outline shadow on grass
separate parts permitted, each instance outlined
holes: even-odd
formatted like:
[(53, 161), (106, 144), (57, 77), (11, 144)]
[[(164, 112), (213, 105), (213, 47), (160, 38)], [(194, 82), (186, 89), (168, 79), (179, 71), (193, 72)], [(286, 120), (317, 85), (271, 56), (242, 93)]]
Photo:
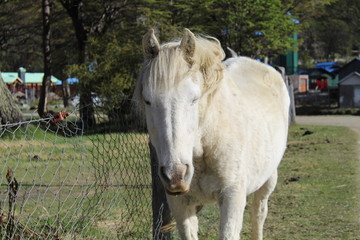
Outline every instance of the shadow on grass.
[(347, 108), (329, 107), (325, 107), (317, 106), (319, 107), (313, 106), (299, 106), (297, 107), (296, 108), (296, 114), (299, 115), (351, 115), (360, 116), (360, 108)]

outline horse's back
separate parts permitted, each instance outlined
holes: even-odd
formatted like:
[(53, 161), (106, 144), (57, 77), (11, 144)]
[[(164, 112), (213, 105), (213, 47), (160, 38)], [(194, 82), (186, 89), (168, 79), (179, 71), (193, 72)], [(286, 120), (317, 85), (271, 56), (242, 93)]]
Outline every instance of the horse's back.
[(247, 98), (249, 104), (258, 111), (264, 110), (266, 112), (279, 112), (287, 118), (289, 106), (289, 98), (287, 90), (283, 80), (279, 72), (278, 72), (272, 67), (252, 59), (245, 57), (237, 57), (226, 60), (224, 63), (227, 68), (227, 71), (230, 76), (235, 82), (244, 98)]

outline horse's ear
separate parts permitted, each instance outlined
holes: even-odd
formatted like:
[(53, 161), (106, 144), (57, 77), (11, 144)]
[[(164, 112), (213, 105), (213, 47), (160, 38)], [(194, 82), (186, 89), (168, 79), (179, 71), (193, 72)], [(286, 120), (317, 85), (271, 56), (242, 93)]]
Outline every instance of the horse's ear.
[(143, 49), (143, 53), (145, 58), (149, 60), (152, 59), (158, 55), (160, 48), (159, 42), (158, 41), (155, 35), (154, 30), (155, 29), (150, 29), (144, 36), (142, 41)]
[(185, 29), (184, 35), (182, 39), (180, 44), (180, 48), (182, 51), (184, 55), (185, 60), (190, 64), (193, 64), (193, 58), (195, 50), (195, 37), (193, 33), (188, 29)]

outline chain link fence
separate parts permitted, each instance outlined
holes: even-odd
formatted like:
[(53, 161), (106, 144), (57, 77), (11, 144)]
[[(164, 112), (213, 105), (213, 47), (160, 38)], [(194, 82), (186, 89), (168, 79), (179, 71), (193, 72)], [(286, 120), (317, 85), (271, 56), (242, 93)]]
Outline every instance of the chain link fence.
[(79, 109), (72, 111), (66, 119), (60, 121), (58, 113), (47, 119), (37, 119), (30, 117), (25, 121), (19, 123), (0, 125), (0, 239), (152, 239), (151, 180), (150, 153), (143, 119), (130, 100), (113, 100), (96, 104), (92, 109), (95, 122), (90, 126), (86, 125), (78, 114)]

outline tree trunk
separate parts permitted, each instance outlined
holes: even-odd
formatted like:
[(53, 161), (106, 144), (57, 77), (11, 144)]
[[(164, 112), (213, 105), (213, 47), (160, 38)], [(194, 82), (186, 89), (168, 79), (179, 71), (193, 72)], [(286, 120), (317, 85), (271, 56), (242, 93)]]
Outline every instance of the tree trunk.
[(91, 92), (84, 90), (86, 89), (81, 89), (80, 92), (80, 116), (84, 125), (83, 128), (86, 130), (90, 128), (95, 125), (96, 122), (94, 113), (94, 109), (92, 101)]
[(44, 64), (44, 75), (43, 79), (38, 107), (38, 113), (40, 117), (48, 117), (47, 108), (47, 96), (50, 88), (51, 82), (51, 49), (50, 45), (51, 29), (50, 25), (51, 7), (51, 0), (43, 0), (42, 3), (43, 25), (43, 42)]
[(69, 100), (70, 102), (70, 87), (68, 82), (65, 76), (64, 75), (62, 83), (62, 87), (63, 99), (64, 107), (68, 107), (70, 105)]
[[(82, 8), (83, 6), (83, 0), (70, 1), (66, 1), (62, 0), (61, 2), (63, 6), (67, 11), (72, 20), (74, 28), (77, 41), (78, 49), (78, 64), (82, 64), (86, 62), (86, 42), (88, 38), (88, 32), (85, 28), (83, 18), (84, 13)], [(93, 101), (92, 103), (91, 93), (88, 89), (82, 88), (80, 82), (80, 115), (82, 119), (85, 129), (91, 127), (96, 123), (94, 114)]]
[(0, 124), (5, 124), (10, 123), (21, 122), (23, 119), (22, 114), (15, 102), (12, 96), (10, 91), (9, 91), (7, 86), (3, 81), (0, 74)]

